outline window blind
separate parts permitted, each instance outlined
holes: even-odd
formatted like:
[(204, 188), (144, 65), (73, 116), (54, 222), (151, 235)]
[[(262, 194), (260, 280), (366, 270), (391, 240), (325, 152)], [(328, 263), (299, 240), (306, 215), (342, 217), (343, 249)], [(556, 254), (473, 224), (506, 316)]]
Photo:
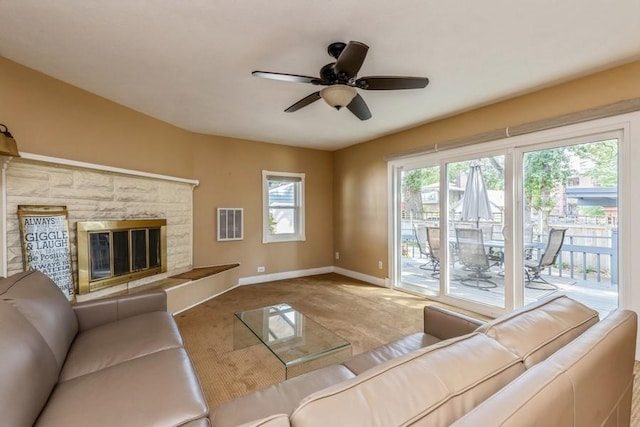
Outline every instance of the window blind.
[(385, 157), (386, 162), (402, 158), (425, 154), (477, 144), (535, 132), (583, 122), (632, 112), (640, 110), (640, 98), (634, 98), (606, 105), (554, 117), (485, 132), (466, 137), (458, 138), (431, 145), (391, 154)]

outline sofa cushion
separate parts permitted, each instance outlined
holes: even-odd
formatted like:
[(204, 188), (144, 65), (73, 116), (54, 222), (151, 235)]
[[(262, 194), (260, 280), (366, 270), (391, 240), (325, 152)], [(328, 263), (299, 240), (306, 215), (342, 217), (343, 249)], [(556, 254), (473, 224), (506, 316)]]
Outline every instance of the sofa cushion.
[(366, 425), (398, 426), (403, 425), (448, 425), (524, 372), (524, 367), (519, 357), (483, 334), (476, 333), (447, 340), (379, 365), (352, 379), (313, 394), (303, 401), (290, 417), (291, 426)]
[(20, 314), (16, 308), (0, 300), (0, 424), (8, 426), (28, 426), (32, 425), (48, 398), (57, 380), (58, 367), (53, 354), (45, 341), (35, 328)]
[(424, 307), (424, 332), (429, 335), (444, 340), (468, 334), (475, 331), (479, 326), (483, 325), (486, 321), (476, 318), (468, 316), (459, 312), (450, 310), (446, 308), (438, 306), (434, 304), (430, 304)]
[(220, 405), (215, 411), (211, 419), (214, 427), (234, 426), (250, 422), (268, 417), (274, 414), (291, 414), (301, 401), (310, 394), (354, 377), (353, 373), (342, 365), (332, 365), (289, 379), (285, 381), (251, 393)]
[(272, 416), (259, 420), (243, 424), (237, 427), (290, 427), (289, 416), (286, 414), (277, 414)]
[(431, 335), (421, 332), (409, 335), (387, 344), (359, 354), (347, 360), (342, 364), (355, 374), (358, 375), (367, 370), (384, 362), (388, 361), (416, 350), (441, 341), (442, 340)]
[(167, 311), (166, 301), (167, 297), (166, 292), (161, 289), (156, 289), (132, 294), (130, 293), (78, 302), (71, 306), (77, 318), (79, 331), (80, 332), (111, 322), (145, 313), (156, 311)]
[(208, 418), (199, 418), (201, 419), (194, 420), (180, 425), (180, 427), (209, 427), (211, 426), (210, 422)]
[(183, 342), (176, 324), (171, 314), (164, 312), (151, 312), (109, 323), (79, 333), (69, 351), (66, 361), (60, 374), (60, 381), (64, 381), (120, 363), (164, 349), (181, 347)]
[(513, 311), (490, 322), (478, 328), (477, 331), (483, 333), (499, 342), (513, 352), (521, 357), (528, 368), (545, 359), (581, 334), (599, 320), (598, 312), (564, 295), (560, 295), (541, 300)]
[[(516, 384), (517, 378), (513, 383), (516, 387), (507, 386), (455, 422), (451, 426), (462, 427), (490, 426), (497, 427), (537, 427), (542, 425), (547, 426), (578, 426), (575, 421), (573, 393), (571, 383), (561, 376), (561, 370), (546, 363), (539, 363), (520, 377), (527, 375), (526, 381)], [(543, 413), (544, 419), (544, 425), (541, 420)], [(493, 398), (499, 396), (498, 400)]]
[(629, 425), (637, 328), (637, 316), (633, 311), (619, 310), (614, 312), (580, 336), (548, 358), (544, 363), (537, 364), (510, 384), (456, 422), (455, 427), (473, 427), (481, 425), (524, 427), (541, 425), (541, 414), (544, 414), (544, 426), (616, 426)]
[(42, 336), (52, 351), (57, 363), (58, 371), (62, 367), (70, 345), (76, 334), (78, 329), (77, 321), (69, 302), (62, 292), (50, 278), (38, 271), (28, 271), (0, 280), (0, 298), (12, 305), (29, 321)]
[(359, 354), (342, 363), (357, 375), (381, 363), (430, 345), (446, 339), (457, 337), (470, 333), (487, 322), (435, 305), (431, 304), (424, 307), (424, 332), (420, 332), (406, 336), (392, 342)]
[(36, 425), (51, 427), (86, 426), (101, 427), (122, 426), (178, 426), (207, 416), (208, 410), (191, 362), (183, 348), (174, 348), (160, 351), (62, 382), (57, 385), (43, 411), (37, 421)]

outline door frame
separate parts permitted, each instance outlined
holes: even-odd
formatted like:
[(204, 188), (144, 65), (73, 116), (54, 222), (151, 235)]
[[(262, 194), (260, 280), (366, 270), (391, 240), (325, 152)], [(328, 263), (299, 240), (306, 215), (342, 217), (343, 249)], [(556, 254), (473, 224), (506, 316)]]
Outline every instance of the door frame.
[[(635, 267), (627, 262), (640, 257), (640, 247), (634, 249), (630, 242), (640, 240), (640, 227), (631, 235), (632, 218), (640, 218), (640, 201), (632, 198), (630, 183), (640, 180), (640, 168), (631, 169), (631, 157), (640, 160), (640, 111), (531, 133), (457, 148), (434, 150), (401, 158), (395, 158), (388, 162), (389, 194), (389, 246), (390, 286), (399, 290), (406, 291), (398, 286), (399, 274), (399, 225), (398, 218), (400, 203), (398, 172), (405, 167), (423, 167), (440, 165), (441, 183), (445, 172), (442, 167), (443, 159), (453, 159), (478, 155), (504, 150), (511, 158), (511, 162), (505, 161), (505, 206), (511, 206), (510, 229), (506, 232), (512, 243), (509, 250), (511, 272), (505, 272), (514, 284), (511, 295), (505, 295), (505, 310), (499, 310), (447, 298), (442, 294), (443, 280), (440, 284), (440, 296), (423, 296), (493, 317), (524, 305), (524, 287), (514, 285), (523, 281), (523, 273), (512, 267), (522, 262), (522, 256), (516, 248), (522, 247), (522, 215), (518, 214), (521, 208), (522, 198), (522, 153), (550, 146), (568, 145), (570, 141), (585, 140), (596, 135), (604, 135), (617, 132), (620, 136), (618, 148), (618, 214), (620, 227), (618, 252), (619, 258), (618, 272), (620, 281), (618, 288), (618, 305), (622, 308), (634, 308), (640, 311), (640, 292), (632, 294), (631, 278), (633, 273), (640, 278), (640, 266)], [(448, 196), (441, 188), (441, 210), (448, 205), (442, 205)], [(506, 163), (511, 163), (511, 180), (507, 176)], [(638, 343), (638, 352), (640, 355), (640, 343)], [(508, 183), (512, 185), (511, 189), (507, 188)], [(635, 134), (630, 131), (633, 127)], [(510, 196), (511, 202), (506, 201)]]
[[(449, 205), (448, 176), (448, 165), (455, 163), (494, 156), (504, 156), (504, 201), (505, 205), (504, 218), (506, 227), (511, 228), (512, 214), (510, 206), (512, 199), (512, 183), (507, 178), (512, 169), (512, 157), (510, 148), (499, 148), (485, 146), (472, 150), (465, 150), (458, 152), (453, 152), (440, 158), (440, 182), (445, 183), (445, 188), (441, 188), (440, 213), (440, 219), (441, 239), (446, 242), (450, 241), (449, 230)], [(505, 286), (504, 307), (482, 304), (469, 299), (464, 299), (451, 294), (447, 290), (450, 264), (448, 259), (449, 251), (447, 250), (444, 260), (441, 264), (440, 297), (443, 302), (494, 317), (507, 312), (513, 310), (513, 297), (510, 289)], [(505, 283), (511, 280), (512, 269), (508, 267), (509, 263), (505, 262)], [(505, 255), (512, 252), (511, 248), (512, 240), (505, 238)]]

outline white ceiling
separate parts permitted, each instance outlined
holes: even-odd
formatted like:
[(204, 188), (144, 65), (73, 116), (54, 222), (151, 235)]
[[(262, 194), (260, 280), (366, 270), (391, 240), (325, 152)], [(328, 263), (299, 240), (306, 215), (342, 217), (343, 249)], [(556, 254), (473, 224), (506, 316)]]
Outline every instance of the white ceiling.
[[(0, 0), (0, 55), (151, 116), (195, 132), (328, 150), (344, 147), (619, 64), (640, 58), (640, 0), (494, 0), (476, 1), (448, 0), (321, 0), (54, 0)], [(292, 114), (282, 111), (301, 98), (317, 90), (317, 86), (256, 78), (250, 72), (258, 70), (317, 76), (321, 67), (333, 60), (325, 51), (330, 42), (354, 40), (363, 42), (371, 47), (358, 76), (383, 75), (429, 76), (430, 82), (426, 89), (398, 91), (360, 91), (374, 117), (361, 122), (347, 110), (336, 111), (320, 100)]]

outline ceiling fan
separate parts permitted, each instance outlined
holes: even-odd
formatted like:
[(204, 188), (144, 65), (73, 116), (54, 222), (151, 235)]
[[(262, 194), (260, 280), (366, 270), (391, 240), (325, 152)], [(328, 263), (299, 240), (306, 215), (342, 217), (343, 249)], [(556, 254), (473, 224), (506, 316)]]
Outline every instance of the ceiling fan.
[(361, 120), (371, 119), (371, 113), (367, 105), (356, 89), (375, 90), (418, 89), (428, 86), (429, 79), (425, 77), (373, 76), (357, 78), (356, 76), (364, 61), (369, 48), (366, 44), (351, 40), (348, 44), (337, 42), (328, 45), (328, 53), (337, 60), (321, 68), (319, 77), (261, 71), (253, 71), (252, 74), (257, 77), (300, 83), (308, 83), (326, 87), (303, 98), (286, 109), (285, 112), (294, 112), (322, 98), (331, 106), (337, 109), (345, 107)]

